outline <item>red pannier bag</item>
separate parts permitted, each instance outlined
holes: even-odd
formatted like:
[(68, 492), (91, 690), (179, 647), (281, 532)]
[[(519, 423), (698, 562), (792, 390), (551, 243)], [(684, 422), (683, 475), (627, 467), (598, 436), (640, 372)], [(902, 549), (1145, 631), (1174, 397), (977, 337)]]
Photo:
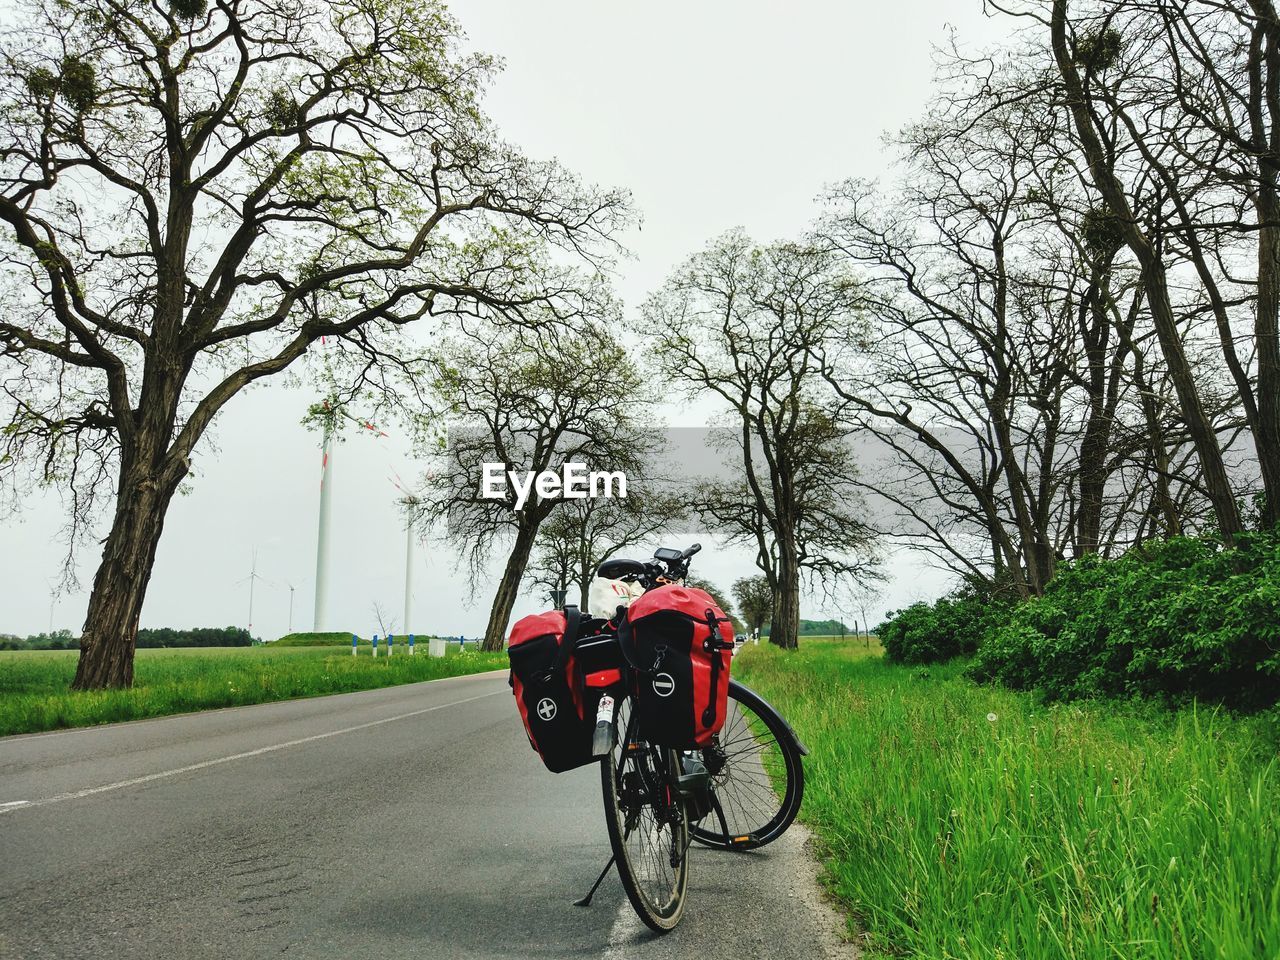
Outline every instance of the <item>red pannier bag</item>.
[(701, 590), (672, 584), (650, 590), (632, 602), (619, 629), (619, 640), (628, 662), (638, 673), (635, 686), (635, 707), (643, 740), (678, 749), (694, 749), (708, 746), (725, 722), (734, 636), (732, 623), (709, 594)]
[(508, 641), (510, 672), (509, 680), (530, 743), (550, 772), (565, 772), (593, 761), (592, 740), (596, 718), (587, 714), (584, 692), (573, 650), (579, 632), (580, 616), (577, 607), (569, 606), (563, 611), (550, 611), (525, 617), (513, 624)]

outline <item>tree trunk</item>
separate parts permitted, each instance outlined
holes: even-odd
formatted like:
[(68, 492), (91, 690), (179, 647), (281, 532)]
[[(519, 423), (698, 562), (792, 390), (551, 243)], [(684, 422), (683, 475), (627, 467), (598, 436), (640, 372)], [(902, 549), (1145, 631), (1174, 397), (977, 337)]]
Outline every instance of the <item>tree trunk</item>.
[(488, 652), (501, 651), (504, 647), (504, 643), (510, 618), (537, 534), (539, 522), (527, 516), (522, 518), (517, 531), (517, 535), (496, 592), (481, 649)]
[(771, 624), (769, 641), (785, 649), (796, 649), (798, 645), (799, 617), (799, 590), (798, 583), (793, 583), (789, 586), (782, 586), (777, 605)]
[(94, 582), (80, 644), (80, 655), (72, 688), (78, 690), (131, 687), (133, 680), (133, 662), (139, 619), (169, 503), (185, 470), (164, 478), (152, 465), (159, 457), (141, 456), (127, 456), (121, 468), (122, 478), (118, 488), (114, 517)]
[[(1095, 281), (1082, 308), (1080, 326), (1088, 368), (1087, 386), (1088, 413), (1080, 449), (1078, 473), (1079, 505), (1076, 521), (1076, 556), (1095, 554), (1100, 550), (1102, 517), (1107, 473), (1106, 465), (1113, 419), (1107, 401), (1108, 386), (1106, 354), (1110, 341), (1110, 322), (1103, 299), (1106, 295), (1100, 287), (1104, 281)], [(1092, 317), (1092, 326), (1086, 319)]]
[(1259, 223), (1257, 310), (1255, 325), (1257, 368), (1257, 421), (1254, 440), (1265, 492), (1262, 526), (1268, 528), (1280, 523), (1280, 326), (1280, 199), (1277, 195), (1275, 170), (1264, 166), (1264, 180), (1258, 192), (1258, 211)]
[[(597, 565), (591, 563), (589, 557), (580, 555), (577, 565), (580, 591), (579, 604), (579, 609), (584, 612), (589, 611), (590, 587), (594, 579)], [(590, 611), (593, 615), (600, 616), (607, 615), (597, 611)], [(612, 614), (612, 610), (606, 613)]]
[(798, 639), (800, 613), (799, 606), (799, 570), (795, 557), (794, 538), (785, 533), (779, 538), (778, 583), (769, 641), (785, 649), (797, 649)]

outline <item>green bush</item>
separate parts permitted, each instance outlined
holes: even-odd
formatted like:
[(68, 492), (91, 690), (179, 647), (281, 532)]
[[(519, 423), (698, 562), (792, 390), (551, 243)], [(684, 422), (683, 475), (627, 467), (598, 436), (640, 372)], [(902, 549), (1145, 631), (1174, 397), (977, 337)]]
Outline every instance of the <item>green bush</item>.
[[(348, 632), (301, 632), (288, 634), (274, 641), (274, 646), (328, 646), (341, 645), (350, 646), (352, 641), (352, 634)], [(362, 638), (361, 645), (368, 646), (371, 642), (366, 638)]]
[(1275, 719), (1191, 707), (1169, 711), (1147, 701), (1041, 705), (1036, 697), (961, 680), (957, 664), (922, 669), (889, 665), (859, 644), (813, 641), (785, 654), (767, 645), (746, 648), (734, 661), (733, 672), (780, 709), (808, 747), (803, 818), (814, 828), (830, 891), (854, 916), (864, 957), (893, 960), (1274, 960), (1280, 956), (1280, 767), (1276, 762)]
[(902, 664), (921, 664), (941, 662), (975, 653), (982, 638), (993, 626), (1007, 618), (1008, 604), (970, 589), (944, 598), (932, 604), (918, 602), (902, 610), (891, 613), (889, 619), (875, 631), (889, 661)]
[(1280, 701), (1280, 536), (1272, 532), (1244, 535), (1235, 549), (1225, 550), (1210, 540), (1182, 538), (1142, 547), (1112, 561), (1089, 557), (1063, 566), (1042, 597), (1017, 605), (1005, 623), (995, 625), (981, 642), (968, 674), (976, 680), (998, 682), (1015, 689), (1039, 689), (1048, 700), (1066, 700), (1087, 697), (1160, 697), (1177, 701), (1195, 698), (1254, 710)]

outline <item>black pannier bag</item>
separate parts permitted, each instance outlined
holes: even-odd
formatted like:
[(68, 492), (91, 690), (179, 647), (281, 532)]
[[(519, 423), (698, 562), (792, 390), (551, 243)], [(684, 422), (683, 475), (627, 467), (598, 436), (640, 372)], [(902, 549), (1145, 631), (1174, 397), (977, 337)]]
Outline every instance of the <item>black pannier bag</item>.
[(674, 584), (652, 589), (632, 602), (618, 631), (624, 657), (638, 673), (635, 682), (635, 706), (643, 739), (677, 749), (695, 749), (708, 746), (725, 722), (734, 634), (731, 622), (707, 592)]
[(596, 719), (585, 700), (585, 690), (573, 650), (581, 620), (577, 607), (569, 606), (563, 611), (551, 611), (524, 617), (513, 626), (508, 641), (511, 686), (530, 743), (550, 772), (563, 772), (593, 762), (592, 739)]

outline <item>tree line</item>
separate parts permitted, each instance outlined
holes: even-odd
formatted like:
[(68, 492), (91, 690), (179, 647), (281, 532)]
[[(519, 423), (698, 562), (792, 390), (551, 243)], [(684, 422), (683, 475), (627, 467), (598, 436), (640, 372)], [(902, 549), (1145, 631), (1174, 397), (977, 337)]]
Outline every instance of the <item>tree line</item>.
[[(0, 325), (4, 489), (54, 482), (69, 492), (74, 536), (105, 506), (111, 517), (82, 632), (76, 687), (128, 686), (141, 606), (167, 509), (216, 413), (244, 387), (294, 368), (319, 377), (339, 404), (380, 403), (404, 414), (434, 450), (444, 421), (456, 428), (417, 510), (457, 545), (476, 578), (496, 556), (502, 564), (484, 644), (498, 646), (520, 588), (579, 589), (602, 557), (692, 523), (750, 551), (762, 582), (744, 589), (774, 643), (795, 646), (803, 590), (838, 598), (873, 589), (886, 544), (921, 550), (981, 591), (1040, 596), (1065, 561), (1192, 532), (1234, 543), (1244, 529), (1276, 524), (1280, 489), (1280, 21), (1271, 0), (986, 0), (987, 10), (1024, 26), (1006, 46), (972, 53), (958, 40), (943, 52), (930, 107), (893, 137), (897, 157), (882, 186), (853, 179), (828, 190), (804, 235), (765, 243), (733, 230), (694, 252), (642, 306), (633, 335), (609, 289), (607, 269), (634, 214), (626, 192), (599, 188), (506, 146), (479, 108), (494, 61), (462, 50), (459, 27), (440, 2), (300, 2), (165, 0), (144, 8), (118, 0), (30, 1), (0, 60), (0, 203), (8, 312)], [(476, 495), (476, 465), (487, 460), (538, 471), (570, 460), (645, 473), (660, 403), (676, 395), (712, 412), (733, 479), (653, 487), (629, 506), (534, 498), (523, 510)]]
[(898, 136), (902, 187), (888, 193), (854, 181), (835, 189), (815, 230), (816, 242), (857, 264), (873, 329), (873, 348), (851, 364), (837, 359), (824, 370), (833, 387), (859, 412), (860, 425), (891, 451), (875, 493), (893, 504), (901, 534), (971, 580), (1025, 597), (1041, 595), (1064, 558), (1117, 554), (1149, 540), (1202, 532), (1231, 545), (1246, 527), (1274, 527), (1280, 488), (1280, 343), (1277, 339), (1276, 183), (1280, 21), (1271, 2), (1074, 2), (988, 3), (989, 8), (1029, 23), (1007, 47), (978, 56), (954, 46), (944, 60), (933, 106)]
[[(200, 628), (186, 629), (164, 628), (142, 628), (138, 630), (136, 644), (137, 648), (183, 648), (251, 646), (254, 640), (245, 628), (231, 626), (222, 628)], [(20, 638), (14, 635), (0, 635), (0, 650), (71, 650), (79, 648), (79, 638), (71, 630), (63, 629)]]
[(786, 647), (795, 644), (800, 587), (874, 583), (876, 543), (898, 543), (922, 551), (983, 594), (1039, 597), (1067, 559), (1117, 555), (1147, 541), (1200, 533), (1233, 545), (1244, 529), (1275, 526), (1280, 492), (1280, 222), (1275, 180), (1280, 166), (1280, 22), (1271, 2), (1032, 1), (988, 5), (1027, 24), (1007, 46), (975, 55), (956, 42), (943, 55), (930, 108), (895, 135), (896, 160), (888, 188), (852, 179), (827, 191), (811, 230), (797, 239), (761, 244), (734, 230), (692, 255), (642, 307), (642, 347), (651, 384), (717, 405), (738, 437), (728, 455), (741, 469), (742, 482), (703, 485), (682, 497), (686, 515), (752, 549), (768, 591), (772, 638)]

